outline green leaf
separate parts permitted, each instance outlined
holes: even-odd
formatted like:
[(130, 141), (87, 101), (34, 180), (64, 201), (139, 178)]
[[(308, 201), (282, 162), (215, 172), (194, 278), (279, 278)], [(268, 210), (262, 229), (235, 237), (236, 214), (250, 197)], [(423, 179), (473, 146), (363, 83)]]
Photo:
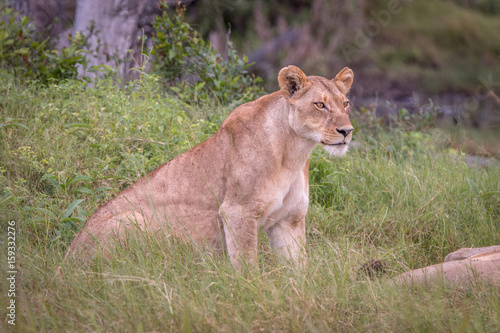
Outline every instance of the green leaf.
[(110, 190), (111, 188), (105, 186), (101, 186), (94, 190), (95, 193), (97, 193)]
[(46, 218), (40, 217), (32, 217), (34, 218), (30, 218), (28, 221), (32, 223), (41, 222), (46, 222), (47, 220)]
[(90, 189), (86, 187), (81, 187), (76, 189), (72, 192), (76, 193), (80, 193), (93, 194), (94, 192)]
[(195, 91), (199, 91), (205, 86), (205, 82), (201, 81), (200, 82), (196, 84), (195, 89)]
[(58, 219), (57, 218), (53, 213), (48, 210), (44, 208), (32, 207), (23, 207), (23, 209), (22, 210), (26, 212), (33, 211), (41, 212), (46, 214), (50, 217), (54, 219)]
[(85, 221), (85, 219), (81, 217), (68, 217), (60, 221), (61, 224), (68, 224), (66, 223), (71, 222), (72, 225), (76, 224), (72, 222), (76, 221), (81, 222)]
[(87, 124), (83, 123), (72, 123), (64, 125), (64, 128), (68, 129), (73, 128), (80, 128), (91, 129), (91, 126)]
[(15, 51), (16, 54), (23, 55), (28, 55), (29, 53), (29, 48), (25, 47), (20, 49), (19, 49)]
[(68, 206), (62, 213), (60, 217), (60, 220), (63, 220), (67, 218), (72, 214), (74, 210), (80, 203), (84, 201), (83, 199), (77, 199), (68, 205)]
[(11, 123), (9, 124), (5, 127), (14, 126), (15, 126), (23, 128), (27, 130), (29, 130), (29, 129), (26, 125), (19, 123)]
[(40, 182), (45, 181), (43, 180), (54, 179), (57, 177), (55, 175), (51, 174), (46, 174), (42, 176), (40, 180)]
[(79, 175), (81, 176), (78, 176), (74, 178), (69, 181), (69, 184), (71, 184), (81, 181), (92, 181), (94, 180), (90, 177), (86, 176)]

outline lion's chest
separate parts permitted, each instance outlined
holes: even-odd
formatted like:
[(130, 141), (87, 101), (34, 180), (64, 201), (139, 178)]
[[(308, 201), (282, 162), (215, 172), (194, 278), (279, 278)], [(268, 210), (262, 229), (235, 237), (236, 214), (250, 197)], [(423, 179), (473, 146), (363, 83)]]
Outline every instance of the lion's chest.
[(268, 186), (268, 200), (266, 200), (266, 208), (263, 214), (259, 220), (259, 228), (264, 231), (270, 228), (275, 224), (293, 220), (299, 217), (304, 217), (307, 212), (309, 201), (309, 195), (307, 177), (302, 171), (291, 174), (284, 174), (278, 179)]

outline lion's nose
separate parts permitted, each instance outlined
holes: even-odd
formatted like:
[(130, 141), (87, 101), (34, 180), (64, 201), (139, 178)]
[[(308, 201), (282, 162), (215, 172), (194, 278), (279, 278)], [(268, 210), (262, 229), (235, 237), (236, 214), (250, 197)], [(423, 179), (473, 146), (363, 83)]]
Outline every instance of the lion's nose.
[(343, 135), (345, 137), (349, 135), (353, 130), (353, 129), (354, 128), (351, 127), (347, 128), (337, 129), (337, 131)]

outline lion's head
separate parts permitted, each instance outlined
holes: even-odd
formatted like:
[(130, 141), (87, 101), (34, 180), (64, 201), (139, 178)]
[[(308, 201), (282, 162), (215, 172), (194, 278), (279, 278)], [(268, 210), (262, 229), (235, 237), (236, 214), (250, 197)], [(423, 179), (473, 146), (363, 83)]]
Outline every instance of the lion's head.
[(289, 118), (290, 125), (297, 134), (321, 144), (331, 155), (338, 156), (344, 155), (352, 138), (353, 128), (349, 118), (350, 104), (346, 96), (353, 82), (353, 71), (346, 67), (338, 73), (334, 79), (329, 80), (322, 77), (312, 76), (307, 77), (297, 66), (289, 66), (284, 68), (279, 72), (278, 79), (282, 93), (289, 103), (291, 107)]

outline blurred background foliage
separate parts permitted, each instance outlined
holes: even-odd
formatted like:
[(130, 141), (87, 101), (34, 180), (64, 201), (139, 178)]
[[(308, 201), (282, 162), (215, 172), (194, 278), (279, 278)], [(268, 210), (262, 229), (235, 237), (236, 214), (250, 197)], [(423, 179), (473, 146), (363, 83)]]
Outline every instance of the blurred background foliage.
[[(198, 26), (203, 35), (220, 44), (226, 32), (231, 30), (231, 37), (237, 48), (249, 55), (250, 61), (255, 61), (255, 71), (265, 79), (267, 90), (277, 89), (275, 74), (281, 67), (291, 63), (297, 64), (309, 74), (332, 75), (346, 64), (354, 70), (357, 83), (350, 94), (357, 97), (362, 105), (377, 103), (379, 115), (392, 114), (402, 107), (416, 112), (429, 97), (441, 106), (443, 115), (457, 118), (461, 115), (470, 118), (472, 124), (479, 127), (491, 126), (500, 122), (498, 95), (500, 91), (500, 35), (494, 32), (500, 30), (500, 0), (470, 1), (390, 1), (386, 0), (364, 1), (287, 0), (248, 3), (244, 1), (199, 1), (189, 19)], [(386, 99), (392, 102), (395, 107), (387, 107)]]
[[(351, 67), (356, 75), (356, 83), (351, 94), (354, 106), (374, 108), (376, 114), (386, 121), (403, 107), (412, 113), (433, 109), (443, 118), (480, 128), (496, 129), (500, 122), (500, 33), (500, 0), (454, 0), (440, 1), (408, 0), (282, 0), (257, 1), (199, 0), (165, 1), (161, 6), (158, 1), (120, 0), (111, 5), (94, 0), (7, 0), (7, 4), (32, 18), (32, 26), (40, 36), (37, 43), (27, 48), (16, 36), (16, 54), (31, 52), (31, 57), (41, 57), (44, 64), (40, 71), (65, 65), (63, 76), (75, 76), (69, 68), (82, 68), (88, 61), (88, 66), (105, 64), (117, 68), (116, 74), (125, 79), (135, 75), (132, 67), (154, 72), (165, 78), (165, 83), (188, 101), (199, 99), (200, 94), (215, 97), (224, 103), (248, 92), (240, 101), (245, 101), (260, 94), (257, 84), (262, 76), (264, 89), (269, 92), (277, 89), (276, 73), (284, 66), (294, 63), (310, 75), (332, 76), (345, 66)], [(91, 35), (76, 34), (76, 29), (90, 22), (95, 24)], [(78, 50), (86, 48), (88, 53), (85, 59), (79, 58)], [(174, 10), (179, 4), (183, 7), (182, 18)], [(3, 64), (8, 56), (7, 48), (2, 48)], [(43, 73), (42, 79), (63, 74)], [(58, 52), (66, 57), (62, 60), (52, 55)], [(51, 52), (39, 49), (51, 44)], [(102, 17), (99, 12), (108, 13)]]

